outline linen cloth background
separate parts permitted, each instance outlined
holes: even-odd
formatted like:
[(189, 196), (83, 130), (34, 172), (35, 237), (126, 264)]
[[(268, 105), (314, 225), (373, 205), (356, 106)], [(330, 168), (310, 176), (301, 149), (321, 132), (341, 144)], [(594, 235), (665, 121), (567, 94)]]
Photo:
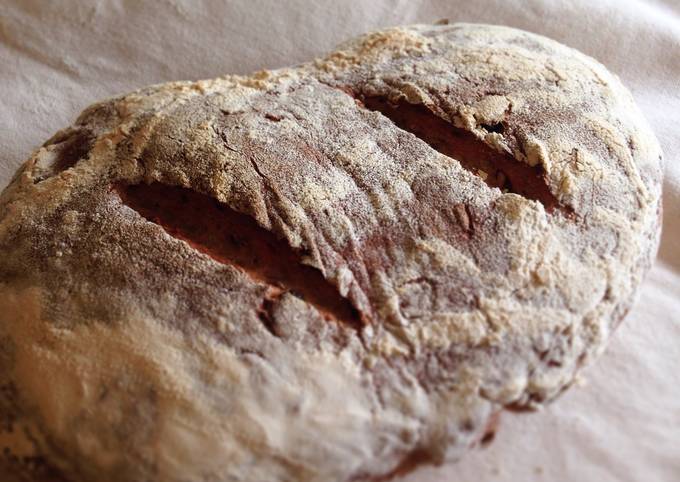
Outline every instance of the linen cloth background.
[(285, 66), (309, 60), (351, 36), (382, 27), (443, 19), (508, 25), (543, 34), (593, 56), (622, 78), (637, 100), (658, 137), (665, 153), (664, 232), (658, 260), (646, 281), (639, 300), (599, 363), (584, 373), (586, 383), (576, 387), (540, 413), (529, 415), (504, 414), (498, 437), (489, 448), (473, 452), (457, 465), (421, 470), (403, 482), (467, 481), (680, 481), (680, 0), (578, 1), (519, 0), (451, 1), (375, 0), (293, 1), (125, 0), (1, 0), (0, 5), (0, 188), (5, 186), (20, 163), (58, 129), (67, 126), (90, 102), (150, 84), (173, 80), (205, 78)]

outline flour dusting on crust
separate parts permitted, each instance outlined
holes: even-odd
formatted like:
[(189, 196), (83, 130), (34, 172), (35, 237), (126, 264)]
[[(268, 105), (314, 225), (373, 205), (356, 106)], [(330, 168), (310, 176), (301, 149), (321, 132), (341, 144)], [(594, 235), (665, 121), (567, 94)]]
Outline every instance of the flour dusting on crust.
[[(626, 89), (596, 61), (546, 38), (504, 27), (457, 24), (401, 27), (364, 35), (322, 58), (295, 68), (201, 81), (160, 84), (96, 104), (35, 152), (0, 197), (0, 442), (0, 473), (54, 481), (316, 481), (385, 480), (423, 464), (452, 462), (481, 440), (502, 408), (537, 408), (573, 383), (580, 367), (601, 353), (610, 334), (629, 309), (658, 246), (661, 173), (660, 147)], [(191, 204), (189, 192), (200, 193), (215, 211), (248, 217), (287, 246), (296, 261), (325, 280), (352, 309), (360, 323), (350, 323), (279, 279), (259, 275), (257, 258), (248, 270), (201, 244), (219, 231), (192, 232), (191, 215), (175, 228), (126, 201), (125, 186), (138, 186), (152, 207), (168, 201)], [(460, 141), (460, 157), (444, 145), (454, 133)], [(238, 247), (242, 227), (232, 225), (231, 242)], [(486, 151), (487, 162), (466, 155)]]

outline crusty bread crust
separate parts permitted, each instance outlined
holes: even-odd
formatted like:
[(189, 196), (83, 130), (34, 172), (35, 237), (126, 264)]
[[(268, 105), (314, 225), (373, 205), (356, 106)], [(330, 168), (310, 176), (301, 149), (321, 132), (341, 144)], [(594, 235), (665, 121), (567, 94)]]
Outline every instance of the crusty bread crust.
[(460, 24), (399, 27), (361, 36), (323, 58), (295, 68), (204, 81), (161, 84), (94, 105), (34, 153), (0, 197), (0, 442), (3, 471), (39, 480), (92, 481), (314, 481), (385, 480), (421, 464), (451, 462), (481, 440), (502, 408), (534, 408), (552, 399), (573, 382), (578, 369), (601, 352), (610, 333), (629, 308), (658, 247), (661, 174), (661, 149), (628, 92), (598, 62), (546, 38), (504, 27)]

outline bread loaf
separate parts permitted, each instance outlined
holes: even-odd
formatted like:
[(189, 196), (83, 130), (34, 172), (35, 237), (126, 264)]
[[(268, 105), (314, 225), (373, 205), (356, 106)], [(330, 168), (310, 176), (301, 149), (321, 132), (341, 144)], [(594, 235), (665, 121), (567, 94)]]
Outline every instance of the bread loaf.
[(157, 85), (93, 105), (31, 155), (0, 197), (0, 468), (10, 479), (59, 481), (272, 482), (387, 481), (422, 464), (446, 464), (492, 436), (499, 411), (533, 409), (553, 399), (572, 383), (578, 371), (601, 353), (611, 333), (625, 315), (654, 256), (659, 238), (661, 156), (657, 141), (622, 83), (595, 60), (543, 37), (504, 27), (457, 24), (392, 28), (353, 39), (326, 56), (298, 67), (208, 80)]

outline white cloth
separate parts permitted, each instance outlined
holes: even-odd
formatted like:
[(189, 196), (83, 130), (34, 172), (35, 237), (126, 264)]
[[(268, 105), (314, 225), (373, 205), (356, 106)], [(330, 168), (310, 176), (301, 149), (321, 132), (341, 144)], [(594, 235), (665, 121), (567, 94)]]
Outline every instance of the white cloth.
[(593, 56), (619, 75), (633, 93), (660, 140), (665, 155), (664, 232), (659, 257), (642, 290), (640, 299), (599, 363), (584, 373), (588, 385), (573, 389), (541, 413), (530, 415), (505, 414), (496, 441), (487, 449), (473, 452), (458, 465), (420, 471), (404, 479), (411, 482), (440, 481), (680, 481), (680, 3), (676, 0), (543, 1), (539, 0), (437, 1), (389, 0), (294, 0), (290, 1), (130, 0), (3, 0), (0, 4), (0, 188), (5, 186), (18, 165), (43, 141), (74, 120), (79, 111), (95, 100), (153, 83), (182, 79), (196, 79), (284, 66), (306, 61), (357, 34), (381, 27), (442, 19), (510, 25), (546, 35)]

